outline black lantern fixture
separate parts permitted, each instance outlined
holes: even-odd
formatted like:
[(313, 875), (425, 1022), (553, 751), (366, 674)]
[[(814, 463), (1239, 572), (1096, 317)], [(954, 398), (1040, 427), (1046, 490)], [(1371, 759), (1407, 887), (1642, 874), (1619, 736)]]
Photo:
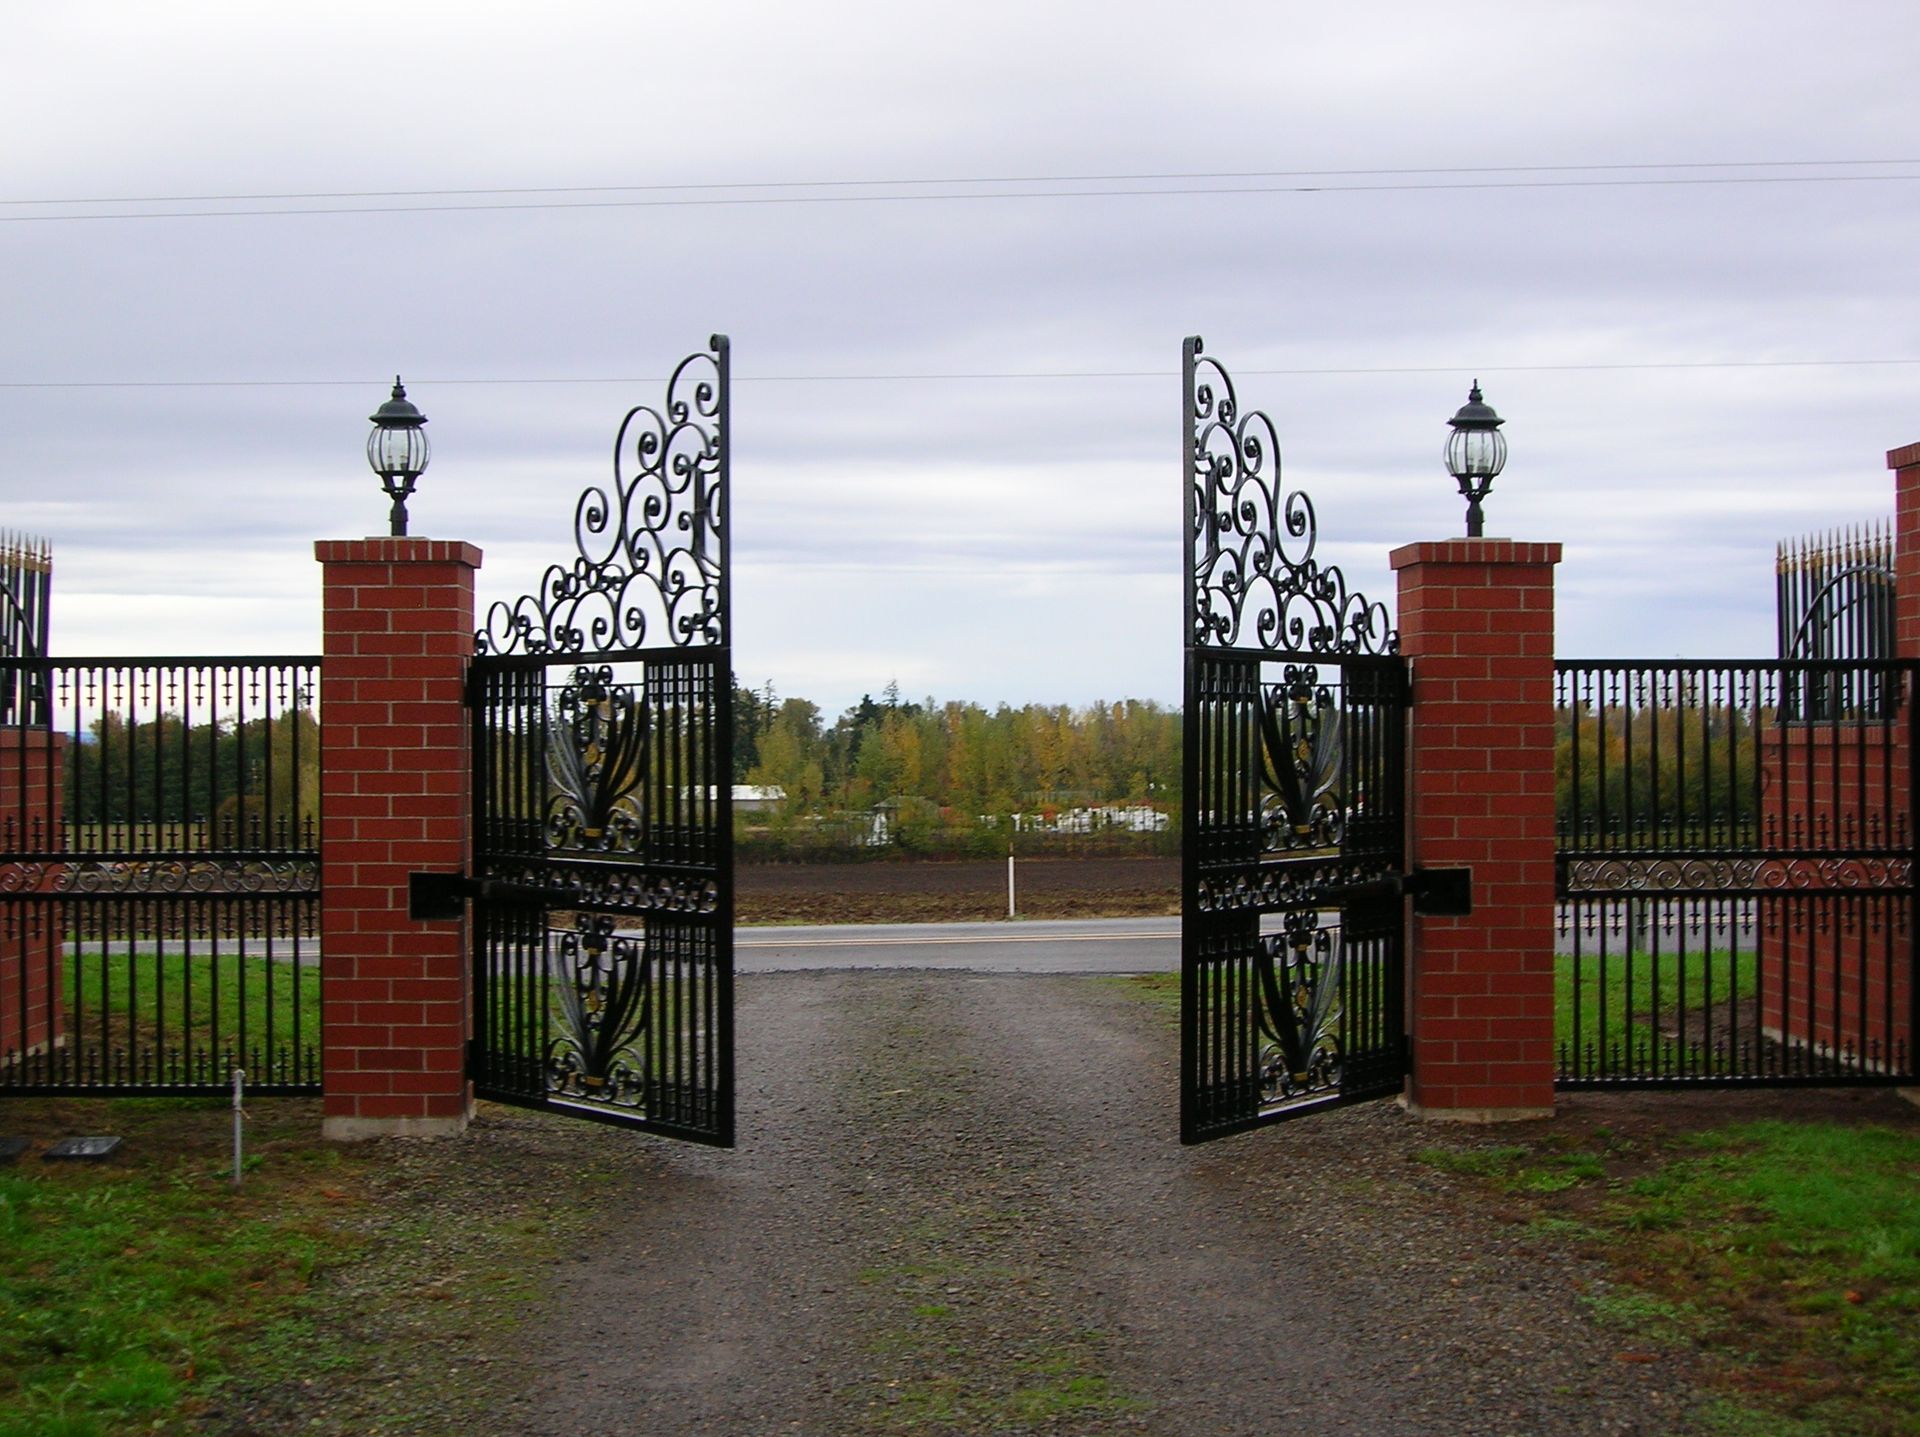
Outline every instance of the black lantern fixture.
[(1476, 378), (1467, 401), (1449, 421), (1452, 429), (1444, 452), (1448, 471), (1457, 481), (1461, 495), (1467, 499), (1467, 537), (1483, 537), (1484, 518), (1481, 503), (1506, 461), (1507, 445), (1498, 428), (1505, 422), (1484, 400)]
[(390, 398), (370, 417), (374, 427), (367, 441), (367, 459), (392, 501), (390, 533), (394, 536), (406, 536), (408, 520), (406, 505), (418, 478), (428, 466), (431, 449), (423, 428), (427, 418), (408, 399), (397, 374)]

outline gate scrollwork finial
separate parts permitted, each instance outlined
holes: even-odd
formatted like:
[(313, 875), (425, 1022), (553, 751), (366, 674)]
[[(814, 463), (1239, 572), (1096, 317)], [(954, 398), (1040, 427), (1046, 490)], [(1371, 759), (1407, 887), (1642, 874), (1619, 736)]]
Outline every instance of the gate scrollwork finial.
[(1189, 647), (1255, 647), (1271, 651), (1333, 655), (1397, 653), (1399, 636), (1384, 605), (1348, 589), (1343, 571), (1316, 559), (1317, 524), (1312, 501), (1304, 491), (1283, 489), (1280, 446), (1272, 420), (1260, 410), (1242, 411), (1229, 371), (1193, 336), (1186, 341), (1183, 354), (1189, 532), (1186, 561), (1190, 618)]
[(574, 508), (575, 559), (548, 567), (536, 592), (492, 605), (476, 640), (479, 654), (569, 655), (657, 646), (708, 647), (728, 644), (728, 485), (730, 345), (726, 335), (713, 335), (708, 350), (687, 356), (672, 371), (661, 405), (637, 405), (626, 413), (615, 436), (613, 484), (587, 486)]

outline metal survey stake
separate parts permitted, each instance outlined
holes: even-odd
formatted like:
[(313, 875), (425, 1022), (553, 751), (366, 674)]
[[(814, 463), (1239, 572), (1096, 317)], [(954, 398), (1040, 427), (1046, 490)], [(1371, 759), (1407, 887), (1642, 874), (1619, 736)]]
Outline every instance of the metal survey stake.
[(243, 1098), (245, 1074), (243, 1070), (236, 1068), (232, 1071), (232, 1108), (233, 1158), (232, 1185), (236, 1190), (241, 1186), (243, 1150), (242, 1128), (244, 1117)]

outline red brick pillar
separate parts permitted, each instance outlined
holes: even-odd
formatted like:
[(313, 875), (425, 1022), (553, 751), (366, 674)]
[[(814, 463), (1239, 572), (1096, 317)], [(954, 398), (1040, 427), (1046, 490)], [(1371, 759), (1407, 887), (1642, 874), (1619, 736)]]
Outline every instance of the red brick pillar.
[(464, 1062), (469, 1028), (467, 931), (465, 921), (419, 923), (408, 918), (408, 878), (415, 871), (464, 871), (469, 857), (470, 769), (465, 683), (475, 627), (474, 576), (482, 557), (472, 545), (413, 537), (317, 542), (316, 557), (323, 566), (322, 759), (322, 984), (325, 1136), (338, 1139), (450, 1133), (464, 1130), (473, 1105)]
[[(0, 892), (25, 894), (51, 887), (51, 858), (64, 848), (62, 817), (65, 736), (38, 729), (0, 728)], [(60, 1045), (63, 1035), (61, 1002), (64, 954), (56, 938), (60, 909), (54, 904), (22, 900), (0, 905), (0, 1063), (14, 1062), (27, 1055), (47, 1053)]]
[(1461, 539), (1408, 545), (1394, 551), (1402, 651), (1411, 661), (1409, 862), (1416, 867), (1468, 867), (1472, 873), (1471, 917), (1415, 917), (1411, 937), (1409, 1110), (1431, 1118), (1484, 1121), (1550, 1116), (1554, 1101), (1555, 736), (1553, 654), (1553, 568), (1561, 557), (1561, 545)]
[(1895, 474), (1895, 557), (1896, 577), (1897, 652), (1901, 658), (1920, 658), (1920, 442), (1887, 452), (1887, 465)]
[[(1886, 461), (1895, 476), (1896, 653), (1902, 659), (1920, 659), (1920, 442), (1889, 450)], [(1915, 990), (1920, 981), (1920, 961), (1909, 961), (1904, 970), (1893, 973), (1889, 1006), (1893, 1015), (1892, 1029), (1884, 1036), (1893, 1055), (1905, 1054), (1907, 1063), (1914, 1064), (1916, 1043), (1920, 1043), (1920, 996)], [(1909, 749), (1910, 722), (1895, 726), (1894, 782), (1911, 790), (1913, 764), (1920, 761)], [(1920, 826), (1920, 812), (1908, 812), (1908, 833)], [(1909, 953), (1920, 938), (1910, 926), (1905, 935)]]

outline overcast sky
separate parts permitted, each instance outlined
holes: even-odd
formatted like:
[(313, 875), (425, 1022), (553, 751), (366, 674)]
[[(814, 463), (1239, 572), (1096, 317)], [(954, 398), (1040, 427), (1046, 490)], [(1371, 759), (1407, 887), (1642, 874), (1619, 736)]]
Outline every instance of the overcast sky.
[(1911, 0), (1802, 3), (965, 4), (330, 4), (13, 5), (0, 71), (4, 325), (0, 325), (0, 522), (55, 546), (55, 650), (61, 654), (310, 652), (318, 647), (316, 538), (382, 533), (386, 506), (362, 456), (367, 420), (398, 370), (429, 419), (435, 457), (412, 507), (414, 533), (479, 544), (483, 598), (514, 598), (570, 553), (574, 498), (607, 474), (619, 417), (715, 330), (734, 341), (735, 662), (741, 678), (838, 709), (885, 686), (989, 703), (1180, 695), (1180, 340), (1198, 332), (1280, 430), (1287, 479), (1314, 497), (1324, 548), (1369, 595), (1391, 599), (1390, 547), (1461, 532), (1462, 505), (1440, 462), (1447, 421), (1476, 376), (1506, 421), (1512, 456), (1488, 503), (1488, 533), (1563, 542), (1558, 635), (1565, 656), (1770, 654), (1774, 541), (1888, 514), (1887, 449), (1920, 439), (1920, 29)]

